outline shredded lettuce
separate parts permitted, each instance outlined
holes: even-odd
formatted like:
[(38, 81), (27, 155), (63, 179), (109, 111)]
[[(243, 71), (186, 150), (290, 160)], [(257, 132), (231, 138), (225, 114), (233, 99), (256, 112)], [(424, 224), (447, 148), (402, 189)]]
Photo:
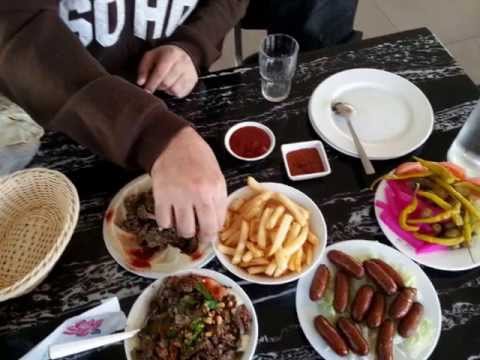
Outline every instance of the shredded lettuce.
[(334, 293), (332, 288), (330, 286), (326, 291), (324, 295), (318, 304), (319, 308), (319, 313), (324, 316), (331, 321), (335, 321), (337, 314), (333, 306)]
[(403, 351), (404, 351), (412, 358), (417, 358), (420, 354), (431, 342), (433, 338), (434, 334), (434, 330), (432, 324), (430, 320), (424, 318), (420, 323), (415, 334), (410, 337), (406, 339), (399, 345)]

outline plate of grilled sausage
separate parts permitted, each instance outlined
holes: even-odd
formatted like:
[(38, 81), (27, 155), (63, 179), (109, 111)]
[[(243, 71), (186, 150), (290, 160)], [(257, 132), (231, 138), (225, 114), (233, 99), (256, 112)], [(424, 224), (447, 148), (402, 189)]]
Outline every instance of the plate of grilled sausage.
[(393, 248), (372, 240), (349, 240), (336, 243), (328, 246), (317, 268), (310, 272), (299, 281), (296, 294), (296, 309), (301, 327), (311, 345), (324, 359), (387, 359), (414, 360), (428, 359), (436, 346), (441, 332), (441, 307), (435, 288), (423, 270), (410, 259)]

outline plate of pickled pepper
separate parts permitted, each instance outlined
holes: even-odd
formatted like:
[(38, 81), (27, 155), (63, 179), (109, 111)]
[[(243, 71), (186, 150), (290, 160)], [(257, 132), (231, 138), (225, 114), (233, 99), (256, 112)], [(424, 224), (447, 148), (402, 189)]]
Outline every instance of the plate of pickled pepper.
[(480, 265), (480, 179), (467, 177), (464, 169), (457, 165), (449, 162), (433, 162), (414, 157), (413, 161), (404, 163), (388, 174), (380, 178), (375, 196), (375, 211), (380, 227), (390, 242), (399, 250), (420, 264), (433, 268), (448, 271), (460, 271), (474, 268)]

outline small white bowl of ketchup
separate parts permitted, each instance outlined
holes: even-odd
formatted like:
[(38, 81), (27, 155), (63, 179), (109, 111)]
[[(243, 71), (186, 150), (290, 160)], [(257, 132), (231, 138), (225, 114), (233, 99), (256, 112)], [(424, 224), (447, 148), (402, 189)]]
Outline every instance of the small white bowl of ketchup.
[(246, 161), (255, 161), (263, 159), (269, 155), (273, 150), (275, 146), (275, 137), (272, 131), (266, 126), (260, 123), (248, 121), (239, 123), (231, 127), (227, 132), (225, 136), (225, 147), (231, 155), (238, 159)]
[(282, 155), (287, 172), (289, 178), (294, 181), (311, 179), (325, 176), (330, 174), (331, 170), (328, 158), (322, 142), (317, 140), (312, 141), (298, 142), (297, 143), (285, 144), (281, 146)]

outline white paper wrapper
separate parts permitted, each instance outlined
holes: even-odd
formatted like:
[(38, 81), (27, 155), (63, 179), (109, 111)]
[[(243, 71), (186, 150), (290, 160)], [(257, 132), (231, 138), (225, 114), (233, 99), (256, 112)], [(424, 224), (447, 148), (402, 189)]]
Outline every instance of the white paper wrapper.
[(98, 306), (65, 321), (59, 326), (47, 337), (21, 358), (21, 360), (48, 360), (48, 349), (50, 345), (64, 343), (98, 336), (107, 335), (124, 329), (126, 325), (126, 317), (120, 306), (118, 299), (115, 297), (104, 301)]
[[(108, 239), (117, 252), (121, 254), (126, 263), (129, 268), (135, 268), (128, 260), (130, 256), (128, 251), (139, 247), (135, 237), (121, 229), (117, 224), (121, 224), (126, 215), (126, 210), (124, 206), (124, 201), (128, 196), (142, 193), (150, 190), (152, 185), (150, 176), (142, 176), (124, 188), (113, 200), (109, 208), (113, 211), (113, 220), (107, 225)], [(152, 272), (165, 273), (169, 273), (185, 269), (191, 267), (193, 261), (190, 255), (183, 254), (178, 248), (168, 246), (165, 250), (154, 255), (150, 262), (151, 266), (147, 269)], [(207, 250), (206, 244), (199, 244), (199, 251), (203, 254), (210, 253), (212, 249)], [(145, 268), (139, 268), (139, 270), (145, 270)]]

